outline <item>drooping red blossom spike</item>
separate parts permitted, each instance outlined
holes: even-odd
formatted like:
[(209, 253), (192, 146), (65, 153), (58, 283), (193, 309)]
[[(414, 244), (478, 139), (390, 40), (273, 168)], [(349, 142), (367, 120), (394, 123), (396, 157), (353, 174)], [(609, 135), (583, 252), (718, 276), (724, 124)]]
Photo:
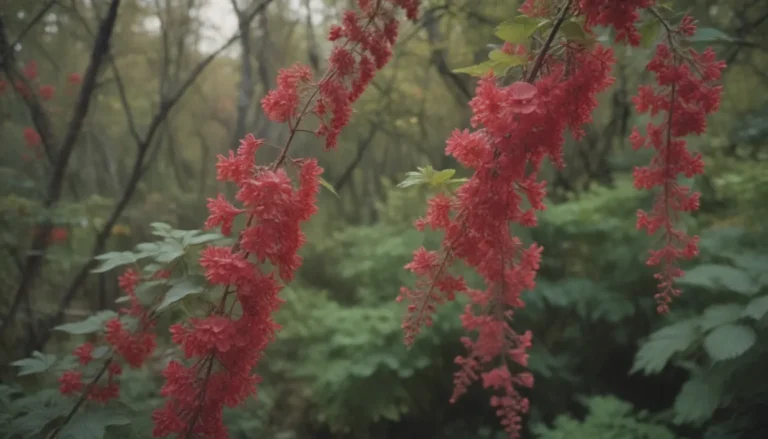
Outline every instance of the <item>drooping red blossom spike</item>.
[[(527, 412), (530, 403), (516, 389), (533, 385), (533, 375), (521, 370), (528, 365), (526, 350), (531, 346), (532, 336), (530, 332), (520, 334), (510, 326), (515, 310), (524, 306), (521, 296), (524, 291), (534, 288), (543, 249), (536, 244), (524, 245), (520, 239), (510, 234), (510, 222), (531, 228), (536, 225), (536, 210), (544, 210), (545, 182), (538, 182), (537, 175), (542, 162), (548, 158), (557, 166), (562, 166), (562, 150), (565, 132), (569, 130), (577, 138), (583, 134), (582, 125), (591, 121), (591, 113), (597, 105), (596, 96), (612, 84), (611, 69), (615, 61), (610, 48), (597, 44), (590, 48), (574, 45), (563, 46), (569, 65), (553, 57), (547, 57), (545, 75), (531, 83), (519, 81), (503, 87), (491, 74), (479, 79), (475, 96), (469, 104), (473, 112), (471, 122), (476, 131), (455, 130), (446, 143), (446, 152), (474, 173), (454, 196), (438, 195), (430, 200), (426, 216), (415, 223), (420, 231), (427, 227), (444, 232), (441, 251), (417, 250), (407, 268), (419, 277), (415, 288), (402, 288), (398, 300), (408, 300), (408, 311), (403, 325), (406, 343), (411, 344), (421, 325), (428, 325), (438, 305), (451, 300), (460, 292), (471, 300), (461, 318), (463, 327), (474, 336), (461, 339), (469, 353), (455, 360), (459, 368), (454, 377), (455, 389), (452, 401), (456, 401), (473, 381), (479, 381), (494, 393), (491, 402), (510, 438), (519, 438), (521, 416)], [(469, 288), (462, 279), (449, 274), (454, 261), (462, 261), (481, 275), (486, 286), (481, 290)]]
[(5, 93), (8, 89), (9, 88), (8, 83), (6, 80), (0, 79), (0, 96), (4, 95)]
[[(391, 47), (395, 42), (398, 24), (395, 13), (398, 7), (404, 9), (409, 17), (415, 18), (418, 2), (413, 0), (359, 0), (360, 12), (346, 11), (342, 25), (332, 28), (330, 38), (336, 44), (332, 51), (328, 72), (316, 84), (308, 67), (298, 64), (278, 72), (276, 89), (270, 91), (261, 101), (264, 112), (273, 121), (287, 123), (290, 131), (289, 140), (274, 163), (268, 166), (256, 166), (254, 153), (265, 141), (249, 135), (241, 142), (237, 152), (218, 156), (217, 180), (236, 183), (237, 189), (234, 202), (221, 195), (208, 200), (209, 215), (205, 228), (220, 227), (224, 235), (231, 235), (235, 218), (242, 215), (246, 221), (243, 229), (236, 233), (237, 241), (233, 247), (209, 246), (201, 252), (199, 261), (209, 283), (225, 287), (219, 305), (207, 316), (194, 318), (171, 327), (172, 341), (181, 347), (185, 361), (170, 361), (163, 373), (166, 380), (161, 393), (167, 400), (164, 406), (153, 413), (154, 436), (227, 438), (227, 431), (222, 419), (222, 408), (236, 406), (255, 394), (260, 377), (253, 372), (267, 346), (279, 329), (272, 317), (283, 301), (278, 296), (284, 284), (292, 280), (302, 261), (298, 253), (306, 239), (300, 226), (316, 213), (321, 169), (315, 159), (294, 159), (287, 156), (290, 144), (305, 117), (312, 113), (321, 120), (317, 135), (325, 136), (326, 149), (335, 146), (339, 133), (351, 117), (353, 103), (391, 56)], [(297, 183), (282, 165), (289, 162), (299, 168)]]
[[(637, 211), (637, 230), (645, 229), (649, 235), (661, 234), (663, 245), (660, 249), (652, 250), (646, 264), (661, 267), (661, 271), (655, 275), (659, 283), (659, 290), (655, 296), (659, 313), (667, 312), (672, 299), (682, 292), (674, 286), (675, 280), (684, 274), (677, 264), (679, 260), (691, 259), (698, 254), (698, 237), (689, 235), (676, 225), (682, 213), (698, 210), (700, 194), (677, 182), (679, 174), (689, 179), (704, 172), (704, 163), (700, 153), (693, 154), (688, 150), (686, 136), (700, 134), (706, 131), (706, 116), (718, 110), (722, 88), (718, 83), (726, 62), (717, 60), (711, 48), (699, 53), (692, 48), (682, 53), (666, 44), (659, 44), (653, 58), (646, 68), (655, 74), (656, 86), (643, 85), (633, 100), (638, 113), (665, 114), (660, 123), (648, 123), (645, 135), (641, 134), (638, 128), (634, 128), (630, 137), (630, 141), (634, 149), (651, 148), (656, 152), (649, 166), (635, 168), (633, 173), (635, 188), (653, 190), (660, 187), (651, 211)], [(691, 19), (686, 17), (677, 31), (680, 35), (690, 35), (695, 32), (695, 25)]]
[(595, 26), (600, 26), (613, 27), (616, 31), (615, 42), (625, 42), (632, 46), (637, 46), (640, 44), (641, 36), (636, 24), (640, 16), (639, 12), (644, 9), (655, 5), (656, 0), (624, 0), (620, 1), (610, 0), (578, 0), (575, 6), (578, 11), (584, 15), (586, 28), (590, 29)]
[(73, 351), (73, 355), (77, 356), (79, 363), (83, 366), (87, 365), (93, 360), (93, 356), (92, 356), (94, 348), (93, 343), (87, 342), (79, 346)]
[[(156, 347), (155, 321), (148, 309), (143, 306), (136, 295), (136, 289), (142, 279), (136, 270), (129, 268), (118, 278), (118, 285), (130, 299), (130, 307), (121, 309), (120, 314), (129, 316), (136, 321), (129, 325), (117, 318), (109, 319), (104, 326), (103, 344), (109, 345), (115, 353), (102, 363), (102, 373), (90, 378), (92, 382), (86, 386), (82, 381), (83, 373), (77, 370), (66, 371), (59, 377), (60, 391), (63, 395), (77, 395), (102, 404), (119, 397), (120, 393), (120, 384), (116, 378), (122, 374), (121, 361), (133, 368), (140, 368), (150, 358)], [(94, 361), (95, 346), (90, 342), (85, 342), (72, 351), (81, 366), (87, 366)], [(87, 387), (89, 393), (83, 394)], [(100, 378), (105, 372), (106, 378)]]

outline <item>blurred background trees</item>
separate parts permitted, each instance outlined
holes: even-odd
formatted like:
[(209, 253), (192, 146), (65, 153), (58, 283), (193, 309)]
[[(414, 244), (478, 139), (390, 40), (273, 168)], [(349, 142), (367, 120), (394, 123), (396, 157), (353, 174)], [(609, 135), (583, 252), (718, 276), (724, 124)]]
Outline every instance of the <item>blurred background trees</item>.
[[(50, 329), (117, 305), (116, 272), (92, 273), (95, 254), (129, 249), (152, 238), (149, 223), (161, 220), (180, 230), (199, 228), (205, 216), (205, 199), (226, 188), (215, 180), (215, 156), (234, 148), (245, 133), (268, 138), (283, 134), (261, 114), (259, 101), (272, 86), (277, 70), (299, 60), (319, 70), (329, 49), (323, 36), (349, 2), (342, 0), (123, 0), (97, 70), (93, 62), (103, 23), (108, 22), (110, 1), (60, 0), (3, 0), (0, 4), (0, 271), (0, 407), (0, 437), (15, 437), (24, 414), (18, 401), (45, 405), (45, 394), (31, 393), (50, 384), (52, 377), (24, 375), (11, 363), (36, 351), (65, 354), (79, 341)], [(631, 187), (630, 170), (648, 159), (628, 146), (629, 128), (646, 122), (635, 115), (630, 99), (638, 85), (649, 79), (644, 70), (656, 34), (646, 28), (644, 49), (619, 49), (615, 85), (607, 92), (585, 139), (566, 145), (566, 169), (546, 171), (551, 184), (550, 205), (537, 229), (523, 232), (545, 245), (545, 260), (537, 289), (526, 294), (527, 305), (516, 324), (535, 333), (530, 366), (536, 378), (526, 436), (541, 438), (765, 438), (768, 386), (763, 376), (768, 360), (768, 244), (766, 240), (768, 132), (768, 3), (764, 0), (699, 0), (667, 2), (674, 11), (690, 10), (701, 24), (694, 44), (712, 45), (728, 63), (723, 104), (706, 135), (691, 145), (705, 155), (708, 169), (693, 185), (703, 193), (702, 210), (688, 225), (702, 236), (702, 256), (689, 266), (683, 285), (685, 293), (667, 317), (656, 316), (652, 300), (655, 280), (643, 264), (649, 239), (634, 230), (635, 211), (651, 200)], [(405, 27), (395, 58), (361, 100), (336, 152), (326, 154), (310, 134), (299, 140), (297, 156), (317, 156), (338, 196), (324, 190), (319, 213), (309, 226), (300, 279), (289, 290), (279, 319), (285, 327), (265, 362), (259, 400), (229, 414), (232, 437), (309, 438), (410, 438), (481, 439), (497, 437), (496, 421), (480, 389), (456, 406), (449, 406), (454, 357), (460, 352), (459, 302), (447, 307), (410, 352), (403, 347), (400, 325), (403, 310), (394, 300), (399, 286), (412, 281), (402, 267), (423, 238), (410, 225), (422, 213), (426, 194), (421, 188), (396, 188), (406, 172), (428, 164), (439, 170), (456, 166), (442, 151), (450, 130), (467, 126), (474, 79), (452, 71), (485, 59), (495, 26), (516, 13), (515, 0), (427, 0), (419, 24)], [(107, 430), (111, 437), (146, 437), (150, 410), (159, 402), (157, 370), (139, 370), (121, 399), (135, 414), (135, 422)], [(54, 87), (31, 101), (14, 94), (9, 82), (32, 66), (39, 72), (29, 85)], [(33, 260), (39, 262), (26, 288), (19, 287)], [(65, 168), (60, 160), (70, 135), (74, 136)], [(90, 104), (78, 127), (78, 103)], [(278, 151), (266, 148), (259, 152), (267, 162)], [(86, 90), (89, 69), (94, 83)]]

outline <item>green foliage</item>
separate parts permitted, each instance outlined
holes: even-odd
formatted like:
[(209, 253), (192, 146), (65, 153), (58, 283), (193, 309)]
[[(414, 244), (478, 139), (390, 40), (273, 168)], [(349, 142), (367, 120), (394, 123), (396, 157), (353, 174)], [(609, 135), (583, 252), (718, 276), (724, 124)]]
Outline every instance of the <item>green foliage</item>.
[(426, 185), (431, 188), (440, 190), (449, 188), (467, 181), (465, 178), (459, 179), (452, 179), (456, 171), (453, 169), (447, 169), (440, 171), (433, 169), (432, 166), (418, 167), (418, 172), (408, 172), (405, 180), (398, 184), (398, 187), (403, 188), (419, 185)]
[(533, 429), (535, 437), (541, 439), (675, 439), (676, 435), (665, 427), (650, 420), (646, 412), (635, 413), (633, 405), (611, 396), (597, 396), (586, 399), (582, 402), (589, 411), (583, 422), (566, 415), (557, 416), (551, 428), (543, 425), (536, 425)]
[(768, 387), (764, 384), (753, 383), (747, 387), (743, 387), (755, 365), (768, 362), (768, 351), (758, 342), (768, 335), (763, 319), (768, 311), (768, 282), (764, 274), (764, 265), (759, 262), (768, 254), (760, 240), (752, 237), (744, 230), (715, 228), (705, 232), (702, 237), (702, 256), (696, 265), (691, 268), (679, 283), (686, 288), (686, 296), (693, 295), (694, 313), (684, 318), (672, 316), (670, 323), (653, 333), (641, 346), (636, 356), (633, 372), (641, 370), (647, 374), (660, 373), (668, 363), (688, 370), (690, 375), (677, 397), (673, 407), (675, 422), (699, 424), (709, 419), (717, 409), (733, 399)]
[(22, 359), (11, 363), (11, 365), (19, 368), (18, 376), (22, 376), (41, 373), (46, 371), (51, 367), (52, 367), (56, 360), (56, 356), (51, 354), (45, 354), (35, 351), (31, 357)]
[(106, 322), (118, 315), (116, 312), (109, 310), (103, 310), (95, 313), (83, 320), (78, 322), (69, 323), (57, 326), (55, 329), (59, 331), (65, 332), (71, 334), (76, 334), (80, 335), (94, 333), (102, 330)]

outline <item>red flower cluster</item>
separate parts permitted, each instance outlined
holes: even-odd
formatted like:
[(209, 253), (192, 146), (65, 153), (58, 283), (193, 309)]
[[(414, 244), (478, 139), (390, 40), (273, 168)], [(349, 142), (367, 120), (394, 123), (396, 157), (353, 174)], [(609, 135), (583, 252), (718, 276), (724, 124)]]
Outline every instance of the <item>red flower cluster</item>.
[[(123, 373), (120, 358), (131, 367), (140, 368), (153, 352), (156, 346), (156, 335), (152, 331), (155, 324), (148, 311), (140, 304), (135, 292), (137, 286), (141, 280), (139, 273), (132, 269), (128, 269), (118, 279), (119, 286), (129, 296), (131, 303), (130, 308), (119, 310), (124, 314), (137, 321), (134, 330), (128, 329), (120, 319), (116, 318), (107, 321), (105, 325), (105, 342), (114, 350), (114, 354), (102, 365), (102, 371), (87, 378), (91, 383), (87, 389), (87, 398), (97, 402), (105, 403), (118, 397), (120, 389), (119, 384), (115, 378)], [(63, 395), (72, 395), (82, 393), (86, 388), (83, 378), (84, 372), (80, 370), (67, 370), (59, 377), (60, 391)], [(85, 370), (94, 360), (94, 344), (87, 342), (74, 349), (73, 354), (78, 360), (79, 365)], [(101, 375), (106, 372), (108, 381), (104, 384), (99, 383)]]
[[(645, 136), (635, 127), (630, 138), (634, 149), (649, 147), (657, 152), (649, 166), (634, 168), (634, 183), (637, 188), (650, 190), (657, 187), (661, 187), (651, 212), (638, 211), (637, 228), (646, 230), (650, 236), (661, 230), (664, 244), (660, 249), (651, 251), (647, 264), (651, 266), (661, 265), (661, 271), (655, 275), (659, 282), (659, 291), (656, 295), (659, 313), (667, 312), (672, 297), (680, 295), (680, 290), (673, 285), (675, 279), (682, 276), (683, 272), (677, 265), (677, 260), (694, 258), (698, 253), (698, 237), (689, 235), (675, 226), (681, 212), (690, 212), (698, 209), (700, 194), (677, 182), (678, 174), (690, 178), (703, 173), (704, 165), (701, 154), (692, 154), (687, 148), (685, 136), (703, 134), (707, 128), (706, 116), (715, 112), (719, 106), (722, 87), (716, 84), (725, 66), (725, 61), (718, 61), (712, 48), (698, 54), (693, 48), (681, 53), (665, 44), (658, 44), (654, 57), (646, 68), (655, 74), (656, 86), (642, 85), (633, 99), (638, 113), (649, 113), (654, 116), (661, 112), (666, 113), (663, 121), (657, 124), (648, 123)], [(690, 36), (696, 31), (691, 17), (685, 17), (677, 31), (679, 35)]]
[[(383, 68), (392, 57), (392, 48), (398, 36), (398, 22), (396, 14), (398, 8), (405, 10), (409, 19), (416, 20), (418, 12), (418, 0), (358, 0), (359, 11), (348, 10), (344, 14), (341, 26), (333, 25), (327, 38), (335, 44), (329, 59), (330, 68), (324, 77), (315, 85), (312, 81), (312, 72), (305, 66), (297, 65), (280, 71), (277, 78), (278, 87), (267, 94), (262, 101), (263, 110), (272, 121), (287, 122), (293, 127), (314, 101), (313, 113), (320, 119), (316, 135), (325, 137), (325, 150), (335, 148), (341, 131), (349, 122), (352, 112), (352, 105), (362, 94), (374, 77), (376, 70)], [(301, 101), (307, 102), (300, 108)]]
[(616, 31), (615, 42), (626, 42), (633, 46), (638, 46), (640, 43), (641, 35), (636, 27), (636, 23), (640, 16), (638, 11), (652, 6), (657, 2), (653, 0), (577, 0), (576, 7), (580, 14), (584, 15), (586, 19), (586, 27), (600, 26), (613, 27)]
[[(523, 291), (533, 288), (543, 249), (534, 244), (527, 247), (509, 232), (510, 222), (529, 227), (536, 226), (536, 211), (544, 209), (545, 182), (537, 182), (537, 171), (547, 156), (556, 164), (560, 164), (565, 131), (570, 128), (576, 136), (581, 135), (581, 125), (590, 121), (592, 111), (597, 105), (595, 95), (613, 83), (609, 73), (614, 62), (612, 50), (596, 44), (593, 49), (566, 47), (566, 56), (573, 64), (568, 66), (554, 59), (547, 61), (547, 75), (533, 83), (519, 82), (501, 87), (492, 75), (481, 79), (470, 105), (473, 111), (472, 124), (480, 129), (473, 132), (456, 130), (447, 142), (446, 152), (475, 173), (457, 192), (454, 199), (441, 194), (430, 200), (425, 219), (417, 221), (417, 227), (444, 230), (442, 253), (419, 248), (406, 268), (421, 277), (416, 289), (402, 288), (399, 300), (408, 299), (409, 313), (403, 325), (409, 344), (422, 323), (430, 324), (429, 315), (435, 311), (435, 305), (454, 298), (456, 292), (465, 293), (471, 301), (462, 317), (463, 328), (477, 334), (474, 340), (468, 337), (461, 339), (470, 354), (455, 360), (462, 369), (456, 374), (453, 401), (463, 394), (471, 382), (482, 378), (483, 387), (494, 389), (500, 395), (493, 398), (492, 403), (511, 437), (519, 435), (520, 414), (528, 411), (528, 401), (515, 390), (514, 384), (531, 387), (534, 378), (528, 373), (515, 373), (507, 367), (528, 365), (526, 350), (531, 344), (531, 333), (518, 334), (509, 325), (514, 309), (524, 306), (520, 297)], [(459, 258), (479, 273), (485, 281), (485, 290), (474, 290), (448, 272), (448, 265)], [(495, 360), (505, 358), (502, 366)]]
[[(316, 212), (315, 202), (319, 187), (318, 178), (321, 172), (315, 159), (300, 161), (299, 187), (295, 189), (284, 168), (272, 169), (254, 165), (254, 153), (263, 142), (250, 135), (242, 141), (236, 155), (230, 152), (229, 157), (219, 156), (218, 180), (235, 182), (239, 188), (236, 198), (243, 208), (236, 208), (220, 196), (209, 201), (210, 214), (205, 227), (221, 226), (225, 234), (229, 234), (236, 216), (244, 214), (248, 217), (247, 226), (240, 233), (238, 245), (233, 248), (210, 246), (201, 252), (200, 263), (210, 284), (226, 286), (226, 292), (215, 312), (204, 318), (193, 318), (184, 325), (178, 324), (171, 327), (172, 340), (182, 347), (185, 358), (196, 360), (188, 366), (173, 360), (165, 369), (166, 382), (160, 393), (169, 398), (165, 406), (154, 413), (154, 436), (191, 433), (208, 437), (228, 437), (221, 417), (223, 407), (238, 405), (255, 392), (259, 377), (252, 371), (278, 328), (271, 316), (281, 303), (278, 294), (282, 288), (276, 277), (286, 282), (292, 280), (301, 260), (297, 253), (305, 239), (299, 226)], [(269, 273), (260, 265), (267, 262), (274, 268)], [(239, 317), (232, 309), (239, 304)], [(232, 303), (225, 302), (231, 293)]]
[[(165, 406), (153, 412), (155, 438), (170, 435), (227, 438), (227, 431), (222, 419), (222, 408), (236, 406), (255, 393), (260, 377), (253, 372), (263, 352), (279, 328), (271, 317), (283, 301), (277, 296), (285, 283), (292, 281), (301, 262), (298, 252), (306, 240), (300, 226), (315, 213), (321, 168), (314, 159), (295, 160), (286, 157), (290, 143), (311, 106), (321, 122), (317, 135), (326, 136), (326, 148), (334, 148), (340, 131), (349, 121), (351, 106), (372, 79), (376, 69), (382, 68), (389, 59), (397, 35), (396, 6), (405, 9), (409, 17), (416, 18), (417, 0), (359, 0), (361, 13), (349, 12), (344, 14), (344, 26), (332, 28), (330, 39), (338, 42), (330, 56), (330, 69), (318, 83), (314, 83), (311, 69), (299, 64), (279, 71), (276, 87), (262, 99), (262, 107), (270, 120), (288, 123), (291, 133), (288, 143), (276, 161), (269, 167), (254, 165), (255, 153), (265, 141), (250, 135), (242, 140), (238, 150), (218, 157), (217, 180), (235, 183), (237, 207), (221, 195), (208, 201), (209, 216), (205, 228), (220, 227), (223, 234), (230, 235), (236, 218), (244, 215), (245, 224), (234, 247), (209, 246), (201, 252), (200, 262), (209, 283), (225, 287), (220, 303), (211, 314), (171, 327), (172, 340), (181, 347), (188, 361), (170, 361), (164, 372), (166, 381), (160, 393), (168, 399)], [(287, 159), (299, 168), (298, 184), (296, 188), (282, 165)]]

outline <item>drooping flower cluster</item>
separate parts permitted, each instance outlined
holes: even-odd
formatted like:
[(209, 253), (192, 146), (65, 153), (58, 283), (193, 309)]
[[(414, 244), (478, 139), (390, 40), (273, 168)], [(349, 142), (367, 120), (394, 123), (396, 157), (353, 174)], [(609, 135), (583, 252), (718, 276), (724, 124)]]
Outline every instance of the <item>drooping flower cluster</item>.
[[(403, 8), (410, 19), (416, 17), (417, 0), (359, 0), (360, 12), (345, 12), (343, 26), (333, 28), (329, 39), (337, 42), (330, 57), (330, 69), (317, 84), (309, 67), (297, 64), (278, 73), (276, 89), (269, 92), (262, 100), (262, 108), (271, 120), (288, 124), (290, 135), (278, 158), (269, 167), (254, 164), (256, 151), (266, 142), (251, 135), (242, 140), (238, 150), (218, 157), (217, 179), (237, 185), (236, 206), (222, 195), (208, 200), (209, 216), (205, 224), (206, 228), (220, 227), (223, 234), (232, 236), (234, 223), (240, 218), (246, 224), (238, 231), (234, 247), (209, 246), (201, 252), (200, 263), (210, 284), (222, 286), (223, 292), (219, 303), (211, 313), (171, 327), (172, 339), (183, 350), (184, 360), (169, 362), (163, 373), (166, 380), (160, 393), (167, 398), (166, 404), (153, 413), (155, 438), (174, 434), (180, 437), (227, 438), (227, 430), (222, 420), (222, 408), (236, 406), (255, 393), (260, 377), (253, 372), (265, 349), (279, 328), (272, 316), (282, 302), (278, 295), (285, 284), (292, 280), (302, 261), (297, 253), (306, 240), (300, 226), (316, 212), (316, 202), (322, 170), (315, 159), (293, 159), (288, 156), (288, 149), (304, 118), (311, 113), (320, 119), (319, 136), (324, 136), (326, 149), (335, 147), (341, 129), (347, 124), (352, 112), (351, 106), (371, 81), (375, 72), (388, 62), (397, 34), (396, 8)], [(298, 166), (298, 183), (294, 184), (283, 166), (284, 162)]]
[[(411, 342), (420, 325), (427, 324), (436, 304), (453, 299), (456, 293), (465, 293), (471, 300), (462, 317), (463, 328), (477, 336), (461, 339), (469, 354), (455, 359), (461, 370), (455, 374), (454, 402), (473, 381), (481, 380), (484, 387), (494, 390), (495, 395), (491, 401), (511, 437), (518, 437), (521, 415), (528, 410), (528, 401), (515, 390), (519, 386), (530, 387), (533, 383), (532, 374), (517, 370), (527, 365), (526, 349), (531, 345), (531, 332), (517, 333), (509, 324), (516, 308), (524, 306), (520, 297), (523, 292), (534, 287), (542, 250), (537, 244), (526, 246), (508, 231), (512, 222), (529, 228), (536, 225), (536, 211), (544, 209), (545, 183), (537, 181), (537, 172), (544, 159), (548, 158), (560, 165), (565, 130), (570, 129), (577, 137), (581, 132), (581, 125), (591, 120), (591, 112), (598, 105), (594, 96), (611, 84), (610, 70), (614, 61), (612, 51), (598, 44), (591, 49), (581, 46), (567, 46), (569, 66), (551, 57), (547, 62), (547, 74), (531, 84), (521, 81), (502, 87), (492, 75), (481, 79), (470, 105), (473, 111), (471, 122), (477, 131), (456, 130), (447, 141), (446, 152), (474, 173), (452, 198), (441, 194), (430, 200), (425, 218), (417, 222), (418, 229), (429, 228), (445, 231), (441, 252), (417, 249), (412, 262), (405, 266), (421, 278), (415, 289), (402, 288), (399, 299), (409, 301), (409, 313), (403, 325), (407, 342)], [(452, 276), (448, 270), (450, 263), (459, 259), (477, 271), (484, 280), (485, 290), (476, 290), (468, 287), (461, 278)]]
[[(177, 361), (170, 362), (163, 373), (167, 381), (160, 392), (168, 398), (166, 405), (154, 413), (155, 427), (153, 435), (188, 434), (205, 437), (228, 437), (221, 417), (223, 406), (236, 406), (255, 393), (259, 377), (252, 371), (278, 328), (272, 316), (282, 302), (278, 295), (282, 287), (277, 278), (285, 282), (291, 281), (302, 259), (296, 254), (305, 240), (300, 225), (314, 214), (320, 169), (315, 160), (300, 161), (299, 187), (295, 189), (284, 168), (274, 169), (254, 165), (254, 154), (263, 142), (250, 135), (242, 141), (237, 153), (219, 157), (218, 180), (235, 182), (239, 188), (236, 198), (243, 208), (236, 208), (222, 197), (209, 200), (210, 215), (205, 227), (221, 226), (224, 234), (230, 234), (232, 224), (238, 215), (247, 216), (247, 225), (240, 233), (238, 244), (234, 247), (209, 246), (201, 252), (200, 263), (210, 284), (226, 287), (219, 307), (210, 315), (171, 326), (172, 340), (182, 348), (185, 359), (194, 360), (189, 366)], [(267, 271), (265, 262), (274, 269)]]
[[(666, 44), (659, 44), (647, 69), (655, 74), (656, 85), (642, 85), (633, 99), (638, 113), (650, 113), (651, 117), (661, 113), (665, 116), (657, 123), (647, 123), (645, 136), (635, 127), (630, 138), (634, 149), (653, 148), (656, 152), (649, 166), (634, 168), (634, 183), (637, 188), (649, 190), (660, 188), (651, 212), (638, 211), (637, 228), (653, 235), (661, 231), (663, 245), (657, 250), (652, 250), (646, 264), (653, 266), (661, 265), (661, 271), (655, 275), (659, 283), (659, 291), (656, 295), (659, 313), (667, 312), (671, 298), (680, 295), (680, 290), (674, 286), (674, 280), (684, 275), (676, 261), (692, 258), (698, 254), (698, 237), (689, 235), (682, 229), (676, 226), (680, 213), (698, 210), (700, 194), (677, 182), (679, 174), (689, 178), (703, 173), (704, 165), (701, 154), (694, 154), (688, 150), (686, 136), (703, 134), (707, 128), (706, 117), (719, 108), (722, 87), (716, 84), (725, 66), (725, 61), (718, 61), (712, 48), (700, 53), (691, 48), (684, 51)], [(691, 36), (696, 31), (691, 17), (685, 17), (676, 33), (683, 36)]]
[[(100, 348), (101, 352), (98, 358), (94, 357), (95, 347), (91, 342), (82, 343), (72, 352), (78, 361), (79, 367), (64, 372), (59, 378), (60, 392), (64, 395), (75, 395), (80, 394), (87, 389), (86, 397), (90, 400), (103, 403), (119, 397), (120, 387), (116, 377), (122, 374), (122, 362), (133, 368), (141, 368), (156, 348), (156, 335), (153, 330), (155, 323), (147, 308), (143, 306), (136, 295), (136, 288), (142, 280), (139, 273), (132, 269), (128, 269), (118, 279), (119, 286), (129, 299), (131, 307), (121, 309), (120, 313), (127, 316), (132, 323), (128, 324), (117, 317), (107, 321), (105, 325), (104, 345)], [(106, 373), (106, 382), (101, 382), (101, 376)], [(106, 355), (111, 348), (112, 354)], [(105, 361), (93, 362), (98, 359)]]
[(655, 4), (657, 0), (623, 0), (619, 1), (611, 0), (577, 0), (576, 7), (585, 18), (585, 23), (588, 29), (594, 26), (600, 26), (613, 27), (616, 32), (615, 40), (620, 43), (625, 42), (633, 46), (640, 45), (641, 35), (636, 25), (640, 17), (640, 11)]
[[(532, 344), (531, 332), (519, 333), (508, 326), (516, 308), (524, 307), (521, 292), (533, 288), (543, 249), (534, 244), (527, 247), (509, 232), (510, 222), (529, 227), (536, 226), (536, 211), (544, 209), (545, 182), (537, 181), (537, 172), (545, 157), (561, 167), (564, 133), (568, 129), (577, 140), (584, 135), (583, 125), (591, 121), (597, 94), (614, 83), (610, 74), (614, 60), (612, 51), (594, 42), (590, 46), (567, 40), (560, 56), (546, 51), (552, 48), (545, 44), (528, 79), (501, 88), (491, 73), (480, 81), (470, 106), (473, 110), (472, 125), (480, 130), (456, 130), (447, 142), (446, 152), (474, 173), (453, 197), (441, 194), (429, 200), (426, 216), (415, 223), (417, 227), (445, 231), (441, 251), (416, 250), (410, 263), (404, 267), (419, 276), (415, 288), (402, 288), (397, 301), (408, 300), (408, 312), (403, 324), (406, 344), (411, 344), (421, 325), (429, 325), (437, 306), (463, 292), (471, 299), (462, 317), (463, 327), (477, 336), (462, 339), (470, 354), (455, 361), (462, 368), (455, 376), (454, 402), (475, 379), (497, 392), (491, 401), (511, 437), (518, 437), (520, 416), (528, 410), (528, 401), (517, 392), (515, 386), (532, 387), (533, 375), (513, 369), (527, 364), (526, 349)], [(701, 54), (691, 49), (682, 54), (661, 43), (648, 69), (656, 74), (658, 87), (643, 86), (634, 101), (639, 112), (668, 113), (665, 123), (649, 125), (645, 137), (635, 130), (631, 139), (635, 148), (651, 147), (660, 152), (648, 168), (635, 169), (635, 185), (642, 189), (663, 188), (651, 213), (638, 213), (638, 228), (646, 228), (651, 234), (662, 228), (666, 246), (651, 253), (648, 264), (665, 266), (660, 275), (660, 310), (665, 310), (669, 296), (677, 293), (671, 282), (682, 273), (673, 261), (696, 254), (696, 239), (673, 227), (677, 212), (698, 208), (698, 196), (676, 183), (677, 174), (693, 176), (702, 171), (701, 158), (687, 151), (683, 136), (704, 132), (707, 115), (717, 110), (721, 88), (715, 85), (725, 64), (717, 61), (711, 48)], [(652, 0), (571, 0), (556, 2), (549, 0), (526, 0), (519, 11), (531, 17), (557, 16), (560, 23), (571, 13), (583, 17), (588, 35), (593, 26), (612, 26), (616, 31), (616, 40), (637, 46), (641, 38), (636, 26), (642, 9), (654, 6)], [(451, 264), (460, 259), (482, 276), (485, 290), (476, 290), (449, 272)], [(692, 20), (686, 16), (672, 37), (692, 35), (696, 31)], [(506, 43), (501, 50), (510, 55), (520, 49)], [(538, 72), (545, 72), (541, 78), (532, 77)]]
[(362, 94), (372, 80), (377, 70), (383, 68), (391, 58), (393, 47), (397, 39), (399, 23), (397, 17), (398, 8), (403, 9), (409, 19), (414, 20), (418, 17), (418, 0), (358, 0), (359, 10), (347, 10), (343, 16), (342, 25), (333, 25), (327, 38), (335, 44), (329, 58), (330, 69), (316, 85), (312, 83), (312, 73), (308, 67), (297, 65), (280, 71), (277, 78), (277, 88), (269, 92), (262, 101), (266, 115), (273, 121), (293, 123), (308, 107), (300, 108), (300, 102), (304, 102), (320, 121), (316, 134), (325, 138), (325, 150), (335, 149), (341, 130), (349, 123), (352, 113), (352, 105)]

